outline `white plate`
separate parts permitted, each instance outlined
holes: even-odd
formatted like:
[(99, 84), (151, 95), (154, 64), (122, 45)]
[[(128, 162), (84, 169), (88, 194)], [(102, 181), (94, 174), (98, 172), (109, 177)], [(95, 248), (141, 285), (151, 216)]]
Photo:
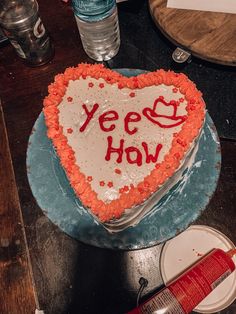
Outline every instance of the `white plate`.
[[(167, 284), (175, 277), (182, 272), (189, 266), (201, 258), (201, 256), (209, 252), (214, 248), (219, 248), (225, 251), (229, 251), (230, 249), (235, 248), (234, 244), (223, 234), (213, 228), (206, 226), (195, 225), (190, 227), (185, 231), (165, 244), (162, 251), (160, 264), (161, 268), (161, 271), (164, 283)], [(194, 310), (195, 312), (206, 313), (212, 313), (217, 312), (226, 308), (236, 299), (236, 271), (235, 271), (226, 279), (201, 302)], [(236, 265), (236, 257), (233, 258)]]

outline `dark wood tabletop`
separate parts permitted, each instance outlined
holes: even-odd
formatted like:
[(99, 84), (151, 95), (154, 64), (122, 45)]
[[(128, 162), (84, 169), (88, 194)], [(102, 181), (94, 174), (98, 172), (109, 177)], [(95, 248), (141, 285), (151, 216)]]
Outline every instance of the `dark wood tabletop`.
[[(4, 43), (0, 48), (0, 201), (0, 314), (34, 314), (36, 309), (43, 310), (45, 314), (87, 313), (120, 314), (126, 312), (135, 306), (139, 285), (140, 276), (148, 279), (148, 286), (143, 290), (143, 295), (151, 294), (155, 290), (158, 280), (158, 246), (141, 250), (129, 251), (119, 251), (97, 248), (76, 241), (64, 233), (46, 217), (36, 203), (32, 195), (27, 178), (26, 159), (27, 143), (34, 123), (42, 109), (42, 102), (47, 93), (47, 87), (57, 73), (63, 72), (66, 67), (74, 66), (81, 62), (95, 62), (87, 57), (82, 47), (74, 17), (70, 5), (58, 0), (43, 1), (39, 0), (40, 13), (45, 25), (49, 31), (55, 47), (55, 57), (47, 64), (37, 68), (26, 67), (19, 59), (11, 45)], [(208, 111), (213, 119), (220, 137), (222, 153), (222, 167), (217, 189), (208, 206), (195, 223), (208, 225), (222, 232), (236, 244), (236, 157), (236, 68), (216, 65), (194, 58), (191, 63), (179, 66), (173, 63), (171, 55), (175, 47), (159, 32), (150, 18), (147, 1), (139, 0), (119, 3), (119, 17), (122, 43), (118, 55), (106, 64), (112, 68), (138, 68), (152, 70), (159, 68), (170, 69), (184, 72), (194, 81), (203, 93)], [(236, 314), (236, 302), (227, 309), (218, 313)]]

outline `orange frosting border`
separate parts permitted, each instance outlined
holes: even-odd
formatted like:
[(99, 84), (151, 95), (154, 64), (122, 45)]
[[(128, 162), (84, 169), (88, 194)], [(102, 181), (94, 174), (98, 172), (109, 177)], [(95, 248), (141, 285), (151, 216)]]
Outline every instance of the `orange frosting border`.
[[(182, 159), (193, 141), (199, 133), (204, 121), (205, 115), (205, 104), (202, 98), (202, 93), (198, 90), (193, 82), (189, 80), (187, 76), (182, 73), (176, 73), (172, 71), (159, 70), (143, 74), (133, 77), (125, 77), (118, 73), (106, 68), (100, 64), (85, 64), (81, 63), (76, 67), (67, 68), (63, 74), (59, 74), (55, 76), (55, 81), (49, 85), (48, 90), (49, 94), (45, 98), (43, 103), (44, 107), (45, 122), (48, 129), (47, 135), (52, 141), (72, 187), (77, 195), (85, 206), (89, 208), (94, 215), (102, 222), (108, 221), (114, 218), (120, 218), (126, 209), (141, 203), (145, 200), (163, 184), (178, 168)], [(129, 190), (123, 189), (119, 198), (108, 203), (99, 200), (96, 192), (92, 190), (91, 186), (86, 177), (80, 170), (79, 166), (75, 162), (75, 155), (73, 150), (68, 143), (66, 137), (63, 133), (63, 127), (59, 124), (58, 107), (65, 93), (70, 80), (84, 79), (91, 77), (97, 79), (102, 78), (109, 84), (118, 84), (118, 88), (140, 89), (147, 86), (164, 84), (173, 86), (173, 88), (179, 88), (180, 92), (184, 95), (187, 102), (187, 118), (183, 124), (181, 130), (175, 134), (169, 152), (161, 163), (156, 165), (149, 175), (135, 187), (133, 185)]]

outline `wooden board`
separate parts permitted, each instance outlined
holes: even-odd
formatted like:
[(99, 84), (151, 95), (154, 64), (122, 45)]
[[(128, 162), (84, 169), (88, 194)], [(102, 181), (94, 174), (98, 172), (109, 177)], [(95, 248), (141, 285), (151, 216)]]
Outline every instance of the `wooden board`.
[(149, 0), (150, 11), (154, 21), (158, 27), (164, 34), (168, 38), (177, 46), (181, 47), (192, 53), (193, 55), (211, 62), (228, 65), (236, 66), (236, 14), (232, 14), (208, 12), (189, 10), (166, 8), (167, 0)]
[[(10, 45), (0, 49), (0, 91), (15, 174), (30, 254), (37, 293), (41, 310), (46, 314), (63, 314), (67, 313), (84, 314), (92, 313), (113, 314), (126, 313), (135, 306), (141, 276), (147, 278), (149, 283), (143, 292), (145, 296), (157, 287), (158, 279), (157, 265), (158, 251), (156, 246), (149, 249), (129, 251), (103, 250), (75, 241), (50, 222), (37, 205), (31, 193), (27, 179), (25, 162), (28, 139), (32, 128), (42, 108), (42, 101), (47, 92), (47, 87), (52, 81), (55, 74), (61, 73), (68, 67), (74, 66), (80, 62), (91, 62), (84, 53), (71, 7), (62, 1), (54, 0), (50, 1), (38, 0), (42, 20), (53, 38), (55, 47), (55, 57), (49, 64), (36, 68), (30, 68), (23, 65)], [(167, 69), (171, 67), (171, 60), (165, 57), (171, 51), (168, 47), (152, 28), (151, 20), (147, 10), (147, 2), (142, 0), (124, 2), (119, 4), (119, 18), (122, 35), (122, 44), (119, 54), (108, 63), (114, 68), (137, 68), (154, 70), (160, 67)], [(236, 68), (222, 68), (194, 63), (184, 70), (203, 92), (210, 113), (217, 125), (218, 132), (225, 137), (236, 138), (235, 92), (236, 88), (235, 73)], [(215, 228), (223, 233), (236, 243), (236, 217), (235, 213), (236, 193), (232, 193), (236, 188), (236, 141), (221, 141), (223, 162), (218, 188), (207, 209), (199, 219), (197, 224), (204, 224)], [(0, 314), (6, 314), (2, 309), (1, 297), (5, 298), (5, 284), (0, 284)], [(19, 303), (23, 305), (18, 296), (11, 304), (12, 308), (19, 308)], [(235, 313), (236, 301), (226, 310), (230, 313)], [(19, 221), (17, 217), (11, 214), (12, 220)], [(29, 314), (26, 310), (17, 313)], [(14, 283), (14, 274), (10, 280)], [(0, 143), (2, 139), (0, 130)], [(13, 314), (9, 309), (8, 314)]]
[(32, 281), (28, 250), (25, 235), (18, 195), (11, 160), (3, 115), (0, 102), (0, 284), (1, 288), (0, 295), (0, 314), (33, 314), (36, 308), (37, 303), (35, 298), (34, 287)]

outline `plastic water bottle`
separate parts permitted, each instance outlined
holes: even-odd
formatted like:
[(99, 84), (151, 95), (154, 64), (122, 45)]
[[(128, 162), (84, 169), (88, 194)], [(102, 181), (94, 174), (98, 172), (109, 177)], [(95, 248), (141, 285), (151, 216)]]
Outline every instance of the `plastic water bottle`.
[(105, 61), (110, 59), (116, 55), (119, 49), (120, 43), (120, 37), (118, 17), (116, 4), (116, 0), (72, 0), (72, 4), (81, 39), (83, 47), (88, 56), (93, 59), (97, 61)]

